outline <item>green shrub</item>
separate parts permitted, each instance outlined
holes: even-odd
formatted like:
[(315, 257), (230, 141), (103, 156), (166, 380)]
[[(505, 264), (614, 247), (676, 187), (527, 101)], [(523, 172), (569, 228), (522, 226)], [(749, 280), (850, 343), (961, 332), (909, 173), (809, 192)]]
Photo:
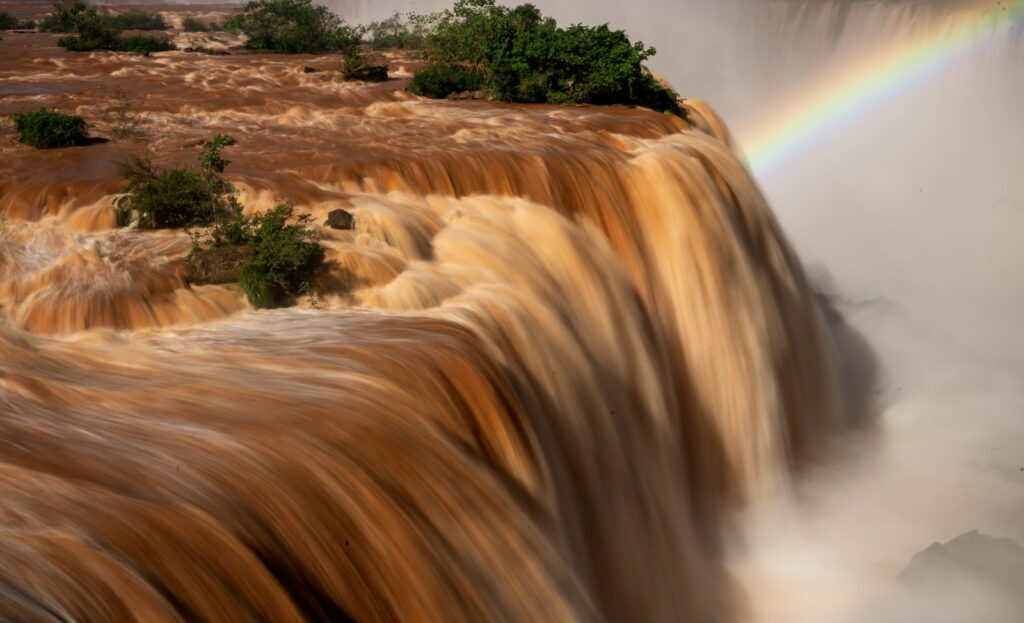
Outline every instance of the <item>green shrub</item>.
[(83, 144), (88, 141), (87, 125), (84, 119), (79, 116), (66, 114), (41, 108), (38, 111), (11, 115), (21, 142), (38, 148), (55, 148), (66, 147)]
[(163, 30), (167, 27), (162, 15), (131, 11), (121, 14), (102, 14), (80, 0), (54, 2), (54, 11), (40, 23), (40, 30), (75, 34), (60, 39), (57, 44), (71, 51), (90, 51), (105, 50), (135, 52), (144, 54), (175, 49), (168, 39), (141, 35), (121, 36), (121, 30)]
[[(592, 27), (577, 24), (563, 29), (553, 19), (544, 17), (534, 5), (525, 4), (512, 9), (499, 5), (493, 0), (458, 0), (453, 8), (426, 19), (433, 27), (426, 39), (428, 54), (434, 60), (449, 66), (449, 75), (460, 65), (478, 69), (482, 76), (482, 86), (496, 98), (507, 101), (567, 104), (633, 104), (679, 114), (678, 96), (654, 78), (644, 64), (656, 51), (640, 42), (633, 43), (623, 31), (610, 29), (607, 25)], [(447, 88), (463, 90), (459, 84), (446, 84), (436, 65), (419, 85), (415, 79), (410, 90), (440, 97)]]
[[(222, 212), (208, 231), (212, 249), (247, 246), (252, 250), (252, 260), (241, 268), (239, 283), (252, 305), (258, 308), (281, 306), (300, 295), (315, 293), (314, 272), (323, 261), (324, 255), (317, 233), (308, 227), (311, 220), (310, 215), (301, 215), (293, 219), (293, 207), (284, 203), (267, 212), (248, 217), (243, 214), (240, 206), (235, 205), (233, 209)], [(199, 236), (193, 236), (196, 241), (192, 256), (200, 251), (198, 244)]]
[(280, 205), (265, 213), (256, 215), (250, 221), (250, 244), (254, 253), (252, 261), (242, 269), (239, 283), (254, 307), (271, 307), (280, 306), (296, 296), (313, 293), (315, 289), (313, 274), (324, 258), (324, 249), (320, 246), (316, 233), (308, 228), (311, 219), (310, 215), (299, 215), (294, 223), (287, 222), (292, 218), (293, 208), (289, 205)]
[(189, 168), (158, 169), (146, 158), (134, 157), (119, 164), (119, 173), (125, 181), (124, 194), (117, 202), (118, 225), (127, 225), (135, 215), (141, 228), (174, 228), (209, 225), (222, 215), (237, 210), (234, 188), (219, 177), (228, 163), (220, 155), (220, 149), (234, 143), (234, 139), (226, 135), (218, 135), (204, 145), (200, 158), (200, 171)]
[(35, 28), (35, 22), (32, 20), (19, 20), (5, 11), (0, 11), (0, 30), (29, 30)]
[(147, 54), (154, 52), (167, 51), (177, 49), (169, 39), (162, 37), (156, 37), (144, 35), (133, 35), (131, 36), (121, 36), (117, 38), (112, 48), (113, 51), (132, 52)]
[(168, 26), (162, 15), (147, 13), (136, 10), (132, 10), (122, 13), (101, 15), (101, 17), (109, 28), (120, 30), (166, 30)]
[(113, 31), (130, 30), (166, 30), (168, 26), (162, 15), (133, 10), (118, 14), (101, 13), (81, 0), (56, 0), (53, 5), (53, 11), (42, 20), (39, 26), (41, 31), (82, 34), (83, 27), (95, 29), (100, 28)]
[(349, 50), (358, 45), (362, 34), (361, 30), (350, 26), (325, 6), (313, 4), (312, 0), (252, 0), (242, 6), (241, 11), (229, 17), (224, 24), (226, 30), (244, 33), (248, 38), (245, 46), (250, 49), (265, 50), (283, 53), (312, 53), (333, 50)]
[(477, 71), (441, 63), (435, 63), (417, 73), (412, 80), (408, 90), (414, 94), (437, 99), (442, 99), (451, 94), (480, 90), (484, 83), (484, 79), (481, 73)]
[(119, 164), (119, 174), (127, 181), (124, 191), (129, 193), (127, 202), (119, 202), (119, 224), (127, 224), (132, 212), (137, 213), (140, 228), (176, 228), (208, 224), (213, 220), (218, 202), (217, 196), (204, 176), (190, 169), (157, 169), (150, 161), (136, 157)]
[(186, 32), (207, 32), (208, 28), (204, 23), (190, 16), (183, 19), (183, 30)]
[(428, 37), (433, 30), (433, 15), (404, 14), (396, 12), (390, 17), (380, 21), (369, 24), (366, 29), (366, 41), (374, 50), (391, 49), (419, 50), (424, 48)]
[(70, 51), (79, 52), (83, 52), (99, 50), (113, 50), (118, 41), (118, 32), (101, 28), (86, 28), (80, 35), (63, 37), (58, 40), (58, 45), (65, 48)]
[(427, 42), (431, 57), (439, 61), (449, 63), (465, 62), (478, 66), (486, 64), (489, 59), (490, 46), (498, 37), (496, 30), (499, 22), (509, 9), (497, 6), (493, 0), (457, 0), (453, 8), (436, 14), (434, 21), (434, 28), (429, 37)]
[(41, 31), (64, 33), (79, 33), (79, 27), (84, 23), (97, 21), (99, 16), (96, 10), (80, 0), (58, 0), (53, 3), (53, 11), (40, 22), (39, 27)]
[(91, 51), (108, 51), (131, 52), (147, 55), (153, 52), (167, 51), (176, 49), (173, 43), (167, 38), (142, 35), (119, 36), (116, 31), (101, 28), (97, 30), (90, 30), (81, 35), (61, 38), (58, 42), (60, 46), (72, 51), (82, 52)]

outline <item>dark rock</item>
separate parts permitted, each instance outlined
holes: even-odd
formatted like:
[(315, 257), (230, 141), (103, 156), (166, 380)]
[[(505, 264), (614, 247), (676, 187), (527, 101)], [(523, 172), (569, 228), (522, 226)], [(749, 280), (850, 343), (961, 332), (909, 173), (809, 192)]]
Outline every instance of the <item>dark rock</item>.
[(325, 226), (340, 230), (350, 230), (355, 228), (354, 216), (350, 213), (342, 209), (337, 209), (331, 211), (328, 215), (327, 219), (324, 224)]
[(209, 55), (227, 55), (230, 53), (228, 51), (220, 49), (214, 49), (201, 46), (196, 47), (186, 47), (181, 51), (192, 53), (197, 53)]
[(911, 586), (919, 587), (955, 583), (967, 575), (990, 585), (1004, 585), (1017, 589), (1024, 588), (1024, 549), (1012, 539), (991, 537), (974, 530), (960, 536), (945, 544), (936, 543), (916, 555), (909, 566), (900, 576), (901, 581)]
[(313, 67), (308, 66), (304, 66), (303, 68), (303, 72), (307, 74), (320, 72), (319, 71), (319, 70)]
[(372, 82), (383, 82), (389, 79), (386, 65), (369, 65), (346, 71), (344, 75), (345, 80)]
[(446, 99), (453, 100), (486, 100), (490, 98), (487, 92), (483, 90), (477, 90), (475, 91), (466, 91), (449, 94)]
[(252, 248), (244, 246), (239, 246), (199, 251), (193, 256), (186, 269), (186, 278), (188, 282), (196, 285), (233, 283), (238, 281), (242, 268), (252, 260)]

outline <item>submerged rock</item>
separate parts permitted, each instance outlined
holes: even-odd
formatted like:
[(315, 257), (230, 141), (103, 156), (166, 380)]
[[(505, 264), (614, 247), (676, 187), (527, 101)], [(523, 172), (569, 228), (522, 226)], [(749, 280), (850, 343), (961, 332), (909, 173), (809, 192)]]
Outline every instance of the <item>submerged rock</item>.
[(186, 278), (189, 283), (197, 285), (234, 283), (238, 281), (242, 268), (252, 260), (252, 249), (245, 246), (240, 246), (198, 251), (187, 265), (186, 272)]
[(345, 80), (372, 82), (383, 82), (389, 79), (388, 73), (386, 65), (373, 65), (369, 66), (365, 66), (345, 72), (344, 76)]
[(454, 100), (485, 100), (489, 99), (489, 95), (487, 91), (483, 90), (476, 90), (472, 91), (466, 91), (449, 94), (445, 99)]
[(330, 212), (324, 224), (325, 226), (340, 230), (349, 230), (354, 229), (354, 216), (345, 210), (341, 209), (335, 209)]

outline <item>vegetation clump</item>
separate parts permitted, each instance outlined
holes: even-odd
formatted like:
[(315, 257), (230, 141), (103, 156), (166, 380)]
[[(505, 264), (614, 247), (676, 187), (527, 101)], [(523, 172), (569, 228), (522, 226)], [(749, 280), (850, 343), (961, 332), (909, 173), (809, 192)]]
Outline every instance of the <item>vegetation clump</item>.
[(0, 11), (0, 30), (29, 30), (34, 29), (36, 25), (32, 19), (20, 20), (11, 15), (5, 11)]
[(483, 72), (455, 65), (443, 63), (434, 63), (417, 73), (412, 80), (408, 90), (417, 95), (439, 99), (455, 94), (480, 90), (485, 85), (485, 78)]
[(221, 215), (233, 212), (237, 206), (234, 188), (219, 177), (228, 163), (221, 155), (221, 150), (235, 142), (231, 136), (221, 134), (204, 144), (200, 157), (200, 169), (184, 168), (159, 169), (147, 158), (135, 157), (119, 164), (119, 173), (125, 181), (124, 195), (116, 201), (118, 225), (123, 226), (137, 220), (139, 227), (146, 229), (203, 226), (211, 224)]
[(40, 22), (39, 27), (41, 31), (64, 33), (80, 33), (83, 26), (100, 26), (106, 29), (115, 31), (128, 30), (166, 30), (168, 26), (162, 15), (133, 10), (122, 13), (101, 13), (82, 0), (56, 0), (53, 4), (53, 11)]
[(86, 122), (82, 117), (42, 108), (34, 112), (13, 114), (12, 117), (20, 142), (41, 149), (68, 147), (87, 143), (89, 139)]
[(392, 49), (421, 50), (425, 48), (428, 39), (434, 28), (435, 16), (396, 12), (390, 17), (380, 21), (371, 23), (366, 27), (364, 35), (364, 42), (376, 50)]
[(245, 34), (248, 38), (245, 45), (248, 49), (264, 50), (282, 53), (311, 53), (351, 49), (359, 44), (362, 34), (360, 29), (350, 26), (325, 6), (317, 5), (310, 0), (253, 0), (243, 5), (240, 12), (230, 16), (223, 25), (226, 30)]
[(158, 13), (148, 13), (136, 10), (130, 10), (122, 13), (110, 14), (104, 14), (101, 16), (108, 27), (118, 30), (165, 30), (169, 27), (163, 16)]
[(249, 261), (241, 267), (239, 283), (252, 305), (258, 308), (282, 306), (298, 296), (315, 293), (314, 273), (324, 259), (324, 251), (320, 244), (318, 234), (309, 228), (311, 217), (305, 214), (295, 217), (293, 206), (284, 203), (264, 213), (259, 213), (250, 217), (243, 215), (240, 206), (219, 219), (209, 231), (212, 250), (236, 247), (249, 248)]
[[(529, 3), (511, 9), (497, 4), (494, 0), (458, 0), (453, 9), (442, 12), (427, 20), (433, 27), (426, 39), (427, 53), (431, 59), (450, 68), (449, 77), (471, 71), (479, 72), (483, 86), (496, 99), (517, 102), (543, 102), (561, 104), (632, 104), (680, 115), (678, 96), (655, 79), (643, 63), (655, 54), (655, 49), (630, 40), (625, 32), (603, 25), (594, 27), (577, 24), (564, 29)], [(465, 88), (459, 80), (446, 81), (438, 65), (427, 68), (432, 74), (412, 84), (411, 90), (433, 97), (443, 97)]]
[(183, 30), (186, 32), (206, 32), (209, 30), (207, 25), (195, 18), (190, 16), (185, 18), (182, 23)]
[[(285, 305), (298, 296), (315, 293), (314, 273), (325, 257), (316, 232), (310, 228), (310, 215), (295, 215), (292, 205), (282, 204), (264, 213), (246, 216), (236, 197), (236, 190), (220, 177), (230, 162), (221, 155), (224, 148), (236, 143), (230, 135), (221, 134), (202, 144), (198, 170), (190, 168), (159, 169), (149, 160), (137, 157), (120, 165), (120, 173), (125, 180), (124, 195), (116, 203), (118, 224), (124, 226), (135, 220), (140, 228), (187, 228), (195, 226), (207, 227), (205, 235), (190, 231), (194, 242), (193, 250), (188, 259), (193, 283), (219, 282), (224, 275), (237, 275), (238, 282), (252, 305), (259, 308)], [(198, 243), (204, 238), (209, 240), (208, 249), (202, 249)], [(211, 254), (226, 251), (215, 259)]]
[(80, 29), (80, 25), (97, 20), (99, 16), (98, 12), (83, 1), (79, 0), (56, 0), (53, 5), (53, 11), (40, 22), (39, 29), (46, 32), (69, 33), (77, 33)]
[(57, 41), (59, 45), (71, 51), (95, 51), (100, 50), (133, 52), (147, 55), (153, 52), (172, 50), (175, 46), (166, 38), (143, 35), (121, 36), (121, 30), (164, 30), (167, 26), (162, 16), (135, 11), (119, 14), (101, 13), (81, 0), (59, 0), (54, 3), (54, 10), (40, 22), (40, 30), (72, 34)]

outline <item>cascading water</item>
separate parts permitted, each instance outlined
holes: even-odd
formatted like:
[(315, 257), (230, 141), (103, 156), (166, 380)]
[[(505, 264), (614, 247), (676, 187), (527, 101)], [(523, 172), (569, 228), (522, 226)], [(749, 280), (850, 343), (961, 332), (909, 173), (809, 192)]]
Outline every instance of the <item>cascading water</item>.
[[(356, 231), (323, 230), (328, 259), (315, 309), (253, 313), (234, 286), (185, 287), (181, 261), (190, 244), (185, 233), (111, 229), (117, 179), (111, 163), (136, 149), (129, 141), (66, 151), (60, 169), (42, 165), (39, 154), (8, 145), (3, 187), (0, 394), (1, 613), (16, 620), (552, 620), (734, 620), (741, 608), (725, 564), (730, 518), (738, 502), (768, 489), (838, 424), (835, 380), (822, 323), (804, 276), (765, 203), (707, 105), (693, 100), (687, 121), (644, 111), (425, 102), (392, 88), (342, 84), (277, 57), (160, 56), (143, 65), (128, 57), (42, 57), (30, 34), (7, 50), (5, 77), (34, 62), (36, 80), (79, 86), (108, 74), (128, 90), (153, 146), (165, 161), (185, 161), (200, 137), (230, 130), (241, 145), (229, 171), (248, 210), (262, 209), (287, 196), (320, 219), (338, 205), (353, 210)], [(77, 108), (98, 120), (113, 106), (105, 91), (72, 89)]]

